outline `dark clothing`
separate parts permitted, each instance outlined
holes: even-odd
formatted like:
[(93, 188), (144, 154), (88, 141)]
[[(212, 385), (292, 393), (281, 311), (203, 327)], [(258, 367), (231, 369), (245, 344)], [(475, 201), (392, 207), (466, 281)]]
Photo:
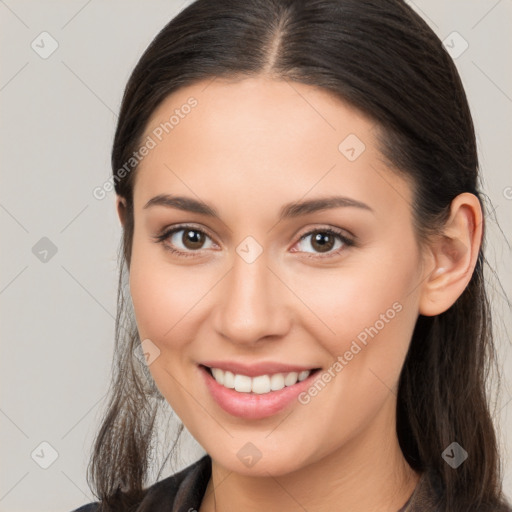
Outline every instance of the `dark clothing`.
[[(198, 512), (211, 474), (211, 459), (208, 454), (179, 472), (156, 483), (147, 489), (144, 498), (135, 511), (154, 512)], [(396, 512), (439, 512), (435, 502), (441, 496), (441, 488), (438, 482), (424, 473), (421, 477), (414, 491), (402, 508)], [(99, 510), (97, 501), (81, 507), (72, 512), (95, 512)], [(503, 508), (503, 512), (509, 511), (512, 509)]]
[[(211, 458), (206, 454), (204, 457), (179, 472), (156, 483), (147, 489), (144, 498), (138, 507), (134, 512), (141, 510), (155, 512), (191, 512), (191, 508), (197, 512), (202, 501), (211, 473)], [(99, 509), (97, 501), (83, 506), (72, 512), (95, 512)]]

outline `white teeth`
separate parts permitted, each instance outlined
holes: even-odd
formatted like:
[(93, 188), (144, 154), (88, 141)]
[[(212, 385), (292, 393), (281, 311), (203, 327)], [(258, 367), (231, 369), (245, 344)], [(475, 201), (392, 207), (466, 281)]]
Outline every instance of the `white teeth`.
[(237, 374), (217, 368), (211, 368), (212, 374), (215, 380), (220, 384), (227, 388), (234, 389), (239, 392), (248, 393), (252, 392), (256, 394), (265, 394), (274, 391), (282, 390), (285, 386), (291, 386), (295, 384), (299, 381), (303, 381), (310, 375), (311, 371), (307, 370), (299, 372), (279, 373), (268, 375), (261, 375), (252, 378), (248, 376)]
[(247, 376), (243, 375), (236, 374), (234, 377), (234, 387), (236, 391), (241, 392), (251, 392), (251, 378)]
[(223, 385), (228, 388), (233, 389), (235, 386), (234, 375), (233, 373), (229, 371), (225, 371), (224, 374), (224, 378)]
[(271, 389), (270, 384), (270, 377), (267, 375), (263, 375), (252, 378), (251, 390), (253, 393), (262, 394), (270, 392)]
[(271, 376), (270, 381), (270, 386), (272, 391), (276, 391), (281, 389), (285, 387), (285, 379), (284, 374), (280, 373)]
[(223, 370), (215, 368), (211, 368), (212, 373), (216, 381), (223, 385), (224, 382), (224, 374)]
[(310, 372), (310, 371), (305, 370), (307, 371), (301, 371), (298, 375), (298, 380), (300, 381), (304, 380), (309, 376)]
[(286, 375), (284, 382), (286, 386), (290, 386), (296, 383), (297, 382), (298, 374), (297, 372), (291, 372)]

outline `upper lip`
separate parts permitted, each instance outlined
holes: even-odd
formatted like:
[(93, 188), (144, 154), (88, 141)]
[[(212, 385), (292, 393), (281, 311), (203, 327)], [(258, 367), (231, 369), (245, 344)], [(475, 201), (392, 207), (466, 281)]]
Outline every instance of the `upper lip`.
[(308, 366), (296, 365), (270, 361), (266, 362), (250, 363), (252, 364), (230, 361), (203, 361), (201, 364), (210, 368), (217, 368), (237, 374), (245, 375), (251, 377), (268, 374), (298, 372), (316, 369), (316, 367)]

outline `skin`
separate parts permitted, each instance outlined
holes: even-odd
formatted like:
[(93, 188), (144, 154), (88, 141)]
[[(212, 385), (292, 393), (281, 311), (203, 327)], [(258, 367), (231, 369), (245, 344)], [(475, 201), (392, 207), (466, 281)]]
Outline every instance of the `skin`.
[[(134, 188), (134, 234), (130, 275), (130, 287), (141, 341), (149, 338), (160, 352), (149, 368), (158, 388), (198, 442), (212, 456), (212, 475), (199, 512), (332, 510), (397, 512), (411, 495), (420, 477), (406, 462), (398, 445), (395, 420), (397, 383), (418, 314), (435, 315), (447, 310), (467, 286), (475, 265), (482, 234), (482, 214), (476, 196), (464, 193), (453, 200), (451, 215), (442, 234), (420, 247), (412, 224), (412, 187), (384, 163), (377, 144), (375, 123), (330, 93), (311, 86), (258, 76), (237, 81), (217, 80), (197, 83), (174, 92), (157, 108), (147, 125), (145, 137), (193, 95), (199, 104), (140, 162)], [(362, 331), (375, 323), (397, 302), (402, 308), (306, 406), (295, 402), (279, 414), (256, 421), (233, 417), (219, 407), (208, 392), (196, 364), (211, 359), (246, 361), (278, 361), (328, 369)], [(334, 193), (363, 202), (372, 210), (341, 206), (278, 222), (280, 207), (289, 202), (328, 196)], [(177, 223), (192, 223), (207, 233), (203, 249), (183, 245), (182, 231), (163, 242), (183, 251), (196, 252), (190, 257), (172, 254), (153, 238)], [(144, 207), (148, 200), (162, 193), (198, 198), (216, 209), (221, 219), (162, 206)], [(313, 234), (300, 241), (301, 235), (330, 227), (339, 229), (356, 243), (350, 247), (334, 237), (336, 245), (325, 254), (313, 242)], [(367, 148), (352, 162), (337, 147), (350, 134), (356, 134)], [(261, 246), (263, 253), (250, 265), (235, 250), (248, 235)], [(251, 468), (241, 463), (236, 453), (250, 441), (263, 455)], [(125, 219), (124, 202), (118, 196), (117, 207), (121, 223)]]

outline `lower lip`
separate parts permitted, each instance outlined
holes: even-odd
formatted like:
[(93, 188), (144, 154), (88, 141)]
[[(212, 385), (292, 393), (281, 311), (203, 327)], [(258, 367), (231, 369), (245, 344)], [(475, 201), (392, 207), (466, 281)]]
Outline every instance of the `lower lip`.
[(206, 385), (212, 396), (219, 406), (225, 411), (234, 416), (250, 419), (262, 419), (276, 414), (284, 409), (297, 398), (298, 395), (310, 386), (312, 381), (317, 375), (318, 371), (312, 372), (306, 379), (291, 386), (287, 386), (280, 390), (262, 394), (238, 392), (233, 389), (229, 389), (218, 383), (208, 371), (205, 367), (200, 365), (199, 368), (205, 380)]

